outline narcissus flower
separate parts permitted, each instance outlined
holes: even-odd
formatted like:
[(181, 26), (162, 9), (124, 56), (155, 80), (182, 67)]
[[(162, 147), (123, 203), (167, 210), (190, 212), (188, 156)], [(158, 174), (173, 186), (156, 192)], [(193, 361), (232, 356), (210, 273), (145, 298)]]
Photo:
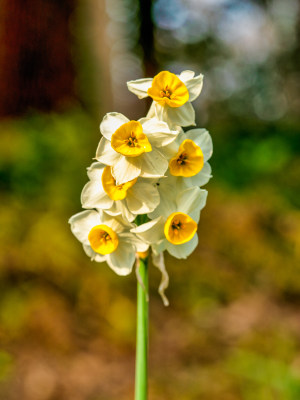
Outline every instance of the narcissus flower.
[(99, 212), (94, 210), (86, 210), (75, 215), (70, 218), (71, 229), (76, 238), (81, 242), (86, 253), (93, 260), (100, 262), (106, 261), (110, 268), (119, 275), (127, 275), (131, 272), (136, 256), (136, 252), (141, 252), (146, 251), (149, 246), (130, 231), (135, 225), (128, 222), (119, 217), (113, 217), (103, 212)]
[(148, 113), (148, 117), (156, 116), (159, 120), (166, 121), (171, 127), (174, 125), (186, 126), (195, 125), (195, 113), (191, 104), (199, 95), (201, 91), (203, 83), (203, 75), (199, 75), (195, 77), (194, 71), (183, 71), (179, 76), (167, 71), (162, 71), (153, 78), (141, 79), (127, 82), (128, 89), (135, 94), (141, 99), (149, 96), (153, 99), (153, 103)]
[(184, 133), (183, 131), (177, 136), (176, 140), (164, 149), (165, 154), (167, 154), (169, 159), (169, 168), (166, 174), (169, 178), (160, 180), (162, 186), (166, 182), (172, 181), (171, 185), (176, 185), (177, 190), (182, 190), (185, 188), (193, 186), (202, 186), (208, 182), (211, 177), (211, 168), (208, 162), (212, 154), (213, 147), (211, 137), (207, 130), (203, 129), (193, 129)]
[(117, 113), (109, 113), (104, 118), (100, 126), (100, 130), (103, 136), (99, 144), (96, 154), (96, 159), (102, 163), (111, 166), (111, 173), (118, 186), (139, 177), (150, 178), (155, 178), (163, 176), (168, 167), (168, 162), (160, 150), (164, 146), (168, 145), (175, 139), (178, 134), (178, 130), (171, 131), (166, 123), (155, 118), (143, 118), (138, 121), (129, 121), (124, 115)]
[(206, 205), (207, 191), (196, 187), (192, 187), (178, 193), (166, 190), (165, 196), (161, 198), (161, 202), (154, 212), (148, 214), (150, 218), (156, 218), (151, 221), (132, 229), (131, 232), (133, 232), (146, 243), (151, 244), (154, 254), (158, 254), (166, 250), (172, 255), (177, 258), (186, 258), (194, 250), (198, 243), (197, 228), (197, 224), (200, 218), (200, 211)]
[(112, 175), (110, 166), (106, 166), (98, 162), (94, 162), (88, 169), (88, 175), (90, 180), (84, 187), (81, 195), (81, 199), (83, 208), (91, 208), (102, 209), (111, 215), (120, 215), (129, 221), (133, 221), (137, 214), (146, 214), (152, 211), (158, 206), (160, 198), (157, 187), (151, 179), (137, 178), (122, 184), (116, 186), (116, 181)]

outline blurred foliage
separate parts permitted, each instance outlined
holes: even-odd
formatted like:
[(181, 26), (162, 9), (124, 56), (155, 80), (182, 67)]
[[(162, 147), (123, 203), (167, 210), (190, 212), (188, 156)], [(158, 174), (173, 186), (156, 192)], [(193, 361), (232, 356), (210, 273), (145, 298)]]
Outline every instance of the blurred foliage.
[[(187, 4), (215, 4), (214, 14), (206, 14), (209, 24), (195, 14), (180, 13), (182, 2), (176, 1), (172, 20), (163, 11), (164, 1), (155, 1), (153, 16), (156, 25), (154, 54), (161, 69), (203, 67), (206, 76), (204, 90), (195, 106), (199, 125), (209, 128), (214, 142), (214, 154), (211, 161), (214, 177), (208, 185), (208, 203), (201, 216), (198, 248), (188, 260), (175, 260), (167, 255), (166, 263), (170, 276), (170, 286), (167, 292), (171, 306), (165, 309), (157, 292), (161, 274), (150, 266), (150, 400), (157, 400), (298, 400), (300, 396), (300, 285), (299, 140), (299, 124), (291, 107), (280, 115), (275, 101), (266, 109), (270, 94), (266, 89), (266, 81), (278, 93), (278, 81), (268, 74), (275, 61), (293, 74), (296, 47), (282, 48), (270, 58), (251, 64), (237, 64), (233, 77), (240, 79), (237, 92), (229, 93), (224, 85), (211, 85), (221, 73), (223, 55), (234, 57), (220, 35), (212, 33), (216, 17), (225, 17), (237, 2), (221, 2), (226, 9), (219, 9), (216, 2), (187, 2)], [(128, 400), (133, 398), (135, 331), (135, 303), (136, 279), (134, 273), (125, 278), (116, 276), (106, 265), (90, 262), (69, 229), (68, 218), (81, 210), (80, 192), (87, 179), (85, 168), (91, 164), (100, 136), (98, 127), (102, 112), (96, 117), (75, 104), (67, 113), (39, 114), (33, 111), (22, 118), (0, 121), (1, 138), (0, 157), (0, 344), (0, 398), (6, 400)], [(126, 6), (132, 18), (131, 1), (121, 2), (115, 1), (108, 6), (111, 25), (115, 8), (118, 23), (126, 25), (126, 15), (118, 10), (116, 5)], [(86, 76), (91, 55), (87, 54), (88, 63), (82, 67), (82, 80)], [(135, 57), (127, 60), (127, 73), (131, 73)], [(289, 84), (292, 92), (284, 91), (287, 99), (293, 99), (293, 84)], [(203, 25), (193, 30), (198, 17)], [(255, 5), (253, 11), (264, 10), (263, 5)], [(129, 102), (137, 100), (125, 92)], [(120, 97), (117, 111), (122, 111)], [(285, 81), (294, 82), (289, 74)]]

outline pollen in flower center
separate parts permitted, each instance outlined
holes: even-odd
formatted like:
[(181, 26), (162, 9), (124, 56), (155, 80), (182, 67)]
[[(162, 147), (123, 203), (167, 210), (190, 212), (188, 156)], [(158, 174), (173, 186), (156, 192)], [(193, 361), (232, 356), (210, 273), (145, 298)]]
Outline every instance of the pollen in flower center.
[(128, 146), (133, 147), (135, 147), (138, 143), (138, 141), (134, 133), (135, 132), (131, 132), (131, 134), (127, 140), (127, 142)]
[(114, 132), (111, 138), (111, 145), (114, 150), (119, 153), (125, 156), (130, 157), (136, 157), (146, 152), (152, 151), (152, 147), (147, 137), (143, 132), (142, 125), (137, 121), (130, 121), (122, 125)]
[(162, 97), (168, 97), (166, 98), (171, 99), (172, 93), (168, 88), (168, 84), (165, 88), (166, 89), (161, 90), (160, 95)]
[(147, 93), (154, 101), (163, 106), (167, 105), (173, 108), (179, 107), (183, 105), (188, 101), (189, 97), (189, 93), (187, 88), (183, 82), (174, 74), (167, 71), (163, 71), (156, 75), (153, 79), (151, 88), (148, 89)]
[(195, 175), (200, 172), (203, 167), (204, 163), (204, 159), (202, 151), (200, 147), (195, 144), (192, 140), (186, 138), (181, 144), (176, 155), (170, 160), (169, 165), (170, 172), (173, 176), (177, 176), (190, 177)]
[(98, 225), (93, 227), (89, 233), (88, 239), (93, 250), (98, 253), (103, 255), (112, 253), (118, 246), (119, 242), (117, 234), (109, 227), (106, 225)]
[(177, 245), (185, 243), (191, 240), (195, 234), (197, 229), (197, 224), (191, 217), (186, 214), (179, 212), (175, 212), (177, 213), (173, 213), (168, 217), (164, 227), (164, 233), (167, 240), (171, 243)]
[(116, 201), (118, 200), (122, 200), (126, 198), (128, 189), (130, 189), (136, 183), (137, 179), (137, 178), (119, 185), (116, 185), (116, 181), (112, 175), (111, 171), (111, 167), (107, 166), (106, 166), (103, 171), (101, 179), (103, 188), (104, 190), (111, 199)]

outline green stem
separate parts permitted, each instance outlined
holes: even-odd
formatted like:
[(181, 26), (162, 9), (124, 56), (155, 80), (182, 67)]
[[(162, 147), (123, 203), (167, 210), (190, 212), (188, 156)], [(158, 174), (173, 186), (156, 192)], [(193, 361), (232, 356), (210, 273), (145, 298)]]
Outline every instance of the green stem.
[(145, 259), (140, 259), (139, 274), (144, 285), (144, 289), (138, 281), (137, 284), (137, 316), (136, 351), (136, 363), (135, 386), (135, 400), (147, 400), (147, 391), (148, 385), (147, 381), (148, 339), (148, 303), (147, 299), (148, 287), (148, 269), (147, 265), (148, 261), (146, 257)]

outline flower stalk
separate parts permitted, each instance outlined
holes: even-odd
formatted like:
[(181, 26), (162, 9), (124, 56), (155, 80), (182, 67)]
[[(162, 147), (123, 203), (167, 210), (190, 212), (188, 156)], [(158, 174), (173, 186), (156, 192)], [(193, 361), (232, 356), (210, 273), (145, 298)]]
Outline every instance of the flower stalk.
[(139, 274), (144, 287), (137, 281), (137, 319), (136, 342), (136, 361), (135, 384), (135, 400), (147, 400), (148, 382), (148, 301), (147, 297), (148, 289), (148, 257), (139, 259)]

